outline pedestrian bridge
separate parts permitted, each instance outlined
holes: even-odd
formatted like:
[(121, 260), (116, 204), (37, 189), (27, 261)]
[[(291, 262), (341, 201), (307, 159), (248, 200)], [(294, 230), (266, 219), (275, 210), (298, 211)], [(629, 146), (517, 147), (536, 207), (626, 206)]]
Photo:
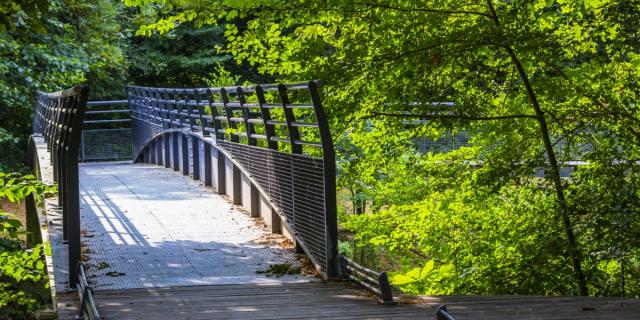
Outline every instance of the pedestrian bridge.
[[(284, 318), (389, 319), (454, 319), (441, 304), (447, 303), (452, 314), (458, 319), (510, 318), (523, 312), (531, 319), (595, 319), (607, 315), (631, 319), (640, 309), (637, 300), (617, 299), (502, 297), (394, 297), (385, 272), (371, 271), (338, 254), (334, 145), (318, 90), (321, 83), (312, 81), (306, 83), (236, 87), (182, 89), (127, 87), (127, 101), (87, 102), (87, 86), (49, 94), (39, 92), (34, 117), (34, 134), (29, 144), (34, 172), (46, 183), (58, 183), (58, 195), (45, 200), (44, 208), (38, 216), (44, 241), (49, 241), (52, 249), (47, 264), (60, 318), (113, 319), (280, 319)], [(95, 161), (116, 159), (122, 153), (129, 161)], [(556, 304), (555, 308), (543, 307), (550, 302)]]

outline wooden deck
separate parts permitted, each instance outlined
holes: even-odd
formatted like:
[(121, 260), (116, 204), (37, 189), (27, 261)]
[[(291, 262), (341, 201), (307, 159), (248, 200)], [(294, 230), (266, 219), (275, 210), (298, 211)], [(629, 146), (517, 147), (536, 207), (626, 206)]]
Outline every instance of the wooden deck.
[[(510, 319), (528, 320), (532, 319), (565, 320), (598, 319), (635, 320), (640, 319), (640, 299), (559, 297), (503, 296), (463, 296), (419, 297), (411, 300), (417, 304), (400, 304), (396, 306), (379, 305), (375, 299), (348, 283), (312, 283), (254, 284), (111, 290), (97, 290), (95, 297), (97, 305), (103, 319), (313, 319), (435, 319), (434, 310), (438, 304), (446, 304), (450, 312), (457, 320)], [(70, 295), (61, 295), (58, 300), (60, 319), (73, 319), (77, 297)]]

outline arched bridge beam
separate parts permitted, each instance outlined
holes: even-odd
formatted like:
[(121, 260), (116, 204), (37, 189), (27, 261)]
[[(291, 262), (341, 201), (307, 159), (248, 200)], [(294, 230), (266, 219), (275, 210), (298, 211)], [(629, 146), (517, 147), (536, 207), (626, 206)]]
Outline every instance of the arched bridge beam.
[(319, 81), (311, 81), (306, 83), (233, 87), (182, 89), (135, 87), (127, 87), (129, 104), (131, 112), (135, 162), (155, 163), (181, 172), (214, 188), (218, 193), (229, 195), (235, 204), (242, 205), (255, 216), (262, 215), (275, 232), (281, 231), (293, 239), (315, 265), (324, 278), (338, 277), (335, 159), (332, 139), (318, 90)]

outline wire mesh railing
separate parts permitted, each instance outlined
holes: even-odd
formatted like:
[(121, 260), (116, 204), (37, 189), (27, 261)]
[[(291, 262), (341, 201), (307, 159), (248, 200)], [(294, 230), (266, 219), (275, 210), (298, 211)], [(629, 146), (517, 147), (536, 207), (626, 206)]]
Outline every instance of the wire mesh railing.
[(77, 281), (77, 269), (73, 268), (80, 260), (80, 211), (78, 161), (78, 156), (81, 132), (89, 90), (88, 86), (77, 86), (67, 90), (52, 93), (38, 92), (36, 96), (36, 103), (33, 119), (33, 133), (35, 137), (42, 137), (47, 145), (53, 167), (53, 177), (58, 187), (58, 206), (62, 208), (63, 218), (63, 239), (68, 243), (69, 287), (74, 288)]
[[(182, 89), (172, 88), (155, 88), (132, 86), (127, 88), (132, 124), (134, 161), (154, 162), (203, 180), (207, 186), (213, 183), (212, 165), (218, 180), (218, 192), (239, 195), (240, 190), (226, 190), (224, 159), (229, 158), (234, 164), (233, 174), (226, 179), (236, 181), (242, 173), (252, 180), (252, 186), (268, 199), (269, 204), (278, 214), (292, 232), (297, 242), (325, 277), (338, 277), (337, 246), (337, 225), (335, 177), (335, 157), (332, 140), (318, 90), (321, 82), (311, 81), (305, 83), (227, 87)], [(219, 165), (212, 164), (212, 156), (216, 157)], [(240, 183), (233, 183), (232, 188), (241, 188)]]
[(114, 100), (112, 101), (91, 101), (87, 103), (87, 109), (82, 131), (79, 157), (82, 162), (96, 161), (129, 160), (132, 156), (132, 141), (128, 101), (126, 100)]

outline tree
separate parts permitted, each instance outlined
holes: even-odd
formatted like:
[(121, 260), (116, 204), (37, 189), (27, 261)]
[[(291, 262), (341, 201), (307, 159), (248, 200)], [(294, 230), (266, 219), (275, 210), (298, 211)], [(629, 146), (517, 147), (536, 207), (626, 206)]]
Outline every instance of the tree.
[[(516, 229), (541, 235), (538, 245), (559, 248), (544, 250), (542, 257), (558, 257), (559, 268), (551, 268), (561, 275), (568, 262), (576, 293), (587, 296), (590, 286), (599, 292), (603, 290), (601, 262), (619, 262), (622, 256), (599, 256), (591, 241), (596, 228), (611, 236), (624, 228), (621, 220), (637, 224), (639, 217), (635, 205), (638, 201), (635, 163), (638, 159), (638, 76), (640, 72), (637, 19), (640, 14), (637, 3), (629, 0), (482, 1), (277, 1), (182, 1), (174, 4), (156, 1), (130, 0), (125, 3), (143, 7), (158, 19), (140, 29), (142, 33), (165, 32), (187, 21), (197, 26), (226, 24), (227, 50), (238, 61), (253, 64), (263, 73), (285, 81), (319, 77), (327, 81), (326, 98), (336, 137), (351, 128), (351, 139), (365, 152), (370, 169), (362, 172), (383, 181), (375, 184), (374, 194), (395, 186), (406, 208), (388, 198), (375, 202), (381, 214), (357, 218), (356, 233), (389, 251), (416, 242), (420, 245), (401, 254), (418, 256), (421, 261), (439, 253), (416, 239), (393, 237), (409, 223), (406, 218), (424, 215), (424, 219), (437, 218), (442, 211), (457, 217), (468, 215), (468, 211), (448, 206), (442, 199), (464, 203), (497, 219), (492, 223), (517, 221), (518, 210), (526, 206), (526, 227)], [(436, 137), (449, 130), (466, 130), (472, 133), (471, 147), (443, 156), (418, 154), (406, 139), (426, 135)], [(468, 261), (460, 265), (456, 255), (440, 255), (446, 259), (438, 264), (463, 266), (452, 273), (443, 272), (449, 280), (471, 271), (477, 261)], [(375, 223), (394, 221), (383, 213), (404, 217), (380, 231), (385, 238), (366, 236)], [(589, 164), (578, 168), (573, 178), (562, 178), (563, 167), (579, 156)], [(606, 192), (602, 202), (579, 203), (588, 189)], [(603, 187), (610, 183), (615, 170), (625, 193)], [(517, 253), (539, 258), (540, 249), (519, 247)], [(417, 260), (409, 258), (398, 268), (411, 271)], [(616, 246), (599, 235), (595, 242), (609, 249)], [(625, 232), (626, 243), (637, 243), (637, 232)], [(624, 254), (626, 261), (638, 261), (636, 248)], [(412, 119), (428, 120), (407, 129), (406, 120)], [(499, 206), (501, 197), (515, 201), (513, 206)], [(448, 178), (456, 184), (435, 183), (436, 187), (423, 187)], [(475, 228), (462, 228), (470, 234), (485, 226), (475, 224)], [(539, 168), (543, 169), (544, 180), (533, 177)], [(534, 226), (550, 213), (556, 220), (543, 219), (543, 225)], [(625, 211), (612, 204), (624, 200)], [(556, 279), (545, 273), (550, 287)], [(459, 166), (453, 160), (477, 164)], [(556, 242), (559, 230), (564, 241)], [(438, 235), (444, 236), (447, 230), (440, 228)], [(599, 217), (596, 227), (590, 217)], [(431, 237), (410, 227), (422, 237)], [(366, 125), (374, 118), (374, 129)], [(550, 292), (534, 288), (530, 292)], [(508, 231), (498, 227), (496, 234)], [(616, 167), (610, 172), (602, 167)], [(493, 203), (488, 209), (482, 203)], [(508, 215), (497, 214), (505, 209)], [(176, 13), (164, 15), (169, 9)]]
[(119, 41), (120, 35), (120, 27), (116, 20), (119, 7), (118, 3), (108, 0), (102, 0), (89, 3), (72, 0), (12, 2), (1, 5), (11, 8), (11, 13), (2, 16), (6, 31), (0, 34), (0, 71), (0, 147), (3, 151), (0, 157), (0, 170), (20, 170), (24, 165), (27, 138), (31, 131), (31, 118), (36, 90), (55, 91), (85, 82), (92, 86), (92, 95), (93, 99), (111, 95), (116, 91), (122, 91), (124, 87), (124, 61)]

